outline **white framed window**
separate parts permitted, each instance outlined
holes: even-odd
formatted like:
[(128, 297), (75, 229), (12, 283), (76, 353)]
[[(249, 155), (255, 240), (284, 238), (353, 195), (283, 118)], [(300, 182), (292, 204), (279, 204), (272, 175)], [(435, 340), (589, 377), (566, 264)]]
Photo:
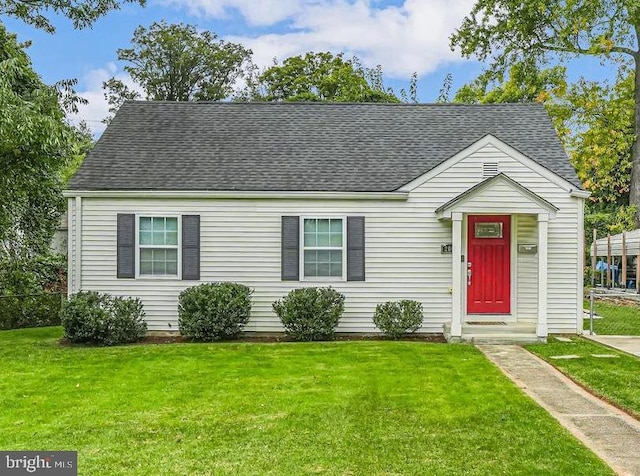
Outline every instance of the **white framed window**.
[(179, 241), (180, 233), (178, 216), (148, 216), (138, 215), (137, 220), (137, 246), (138, 276), (145, 277), (159, 277), (163, 276), (178, 277), (179, 273)]
[(335, 280), (343, 280), (346, 274), (345, 270), (346, 258), (346, 220), (342, 217), (320, 218), (302, 217), (301, 238), (302, 250), (301, 257), (304, 279)]

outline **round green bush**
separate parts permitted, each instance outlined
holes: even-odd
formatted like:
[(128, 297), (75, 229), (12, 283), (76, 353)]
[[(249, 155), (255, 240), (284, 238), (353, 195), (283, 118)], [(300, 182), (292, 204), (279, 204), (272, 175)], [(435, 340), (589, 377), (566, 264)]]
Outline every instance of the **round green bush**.
[(145, 314), (142, 303), (139, 298), (131, 298), (115, 297), (108, 294), (88, 291), (77, 293), (69, 298), (62, 311), (62, 325), (64, 329), (64, 336), (70, 341), (76, 343), (85, 343), (107, 346), (138, 341), (144, 337), (148, 326), (144, 320)]
[(242, 284), (226, 282), (207, 283), (191, 287), (183, 291), (179, 297), (179, 326), (181, 334), (191, 340), (209, 342), (224, 339), (231, 339), (238, 338), (250, 317), (252, 289)]
[(340, 318), (344, 311), (344, 295), (331, 288), (320, 288), (311, 287), (292, 290), (287, 296), (273, 303), (273, 309), (280, 319), (288, 336), (297, 341), (307, 341), (332, 340)]
[(387, 336), (394, 339), (398, 339), (408, 333), (412, 333), (421, 327), (423, 320), (423, 308), (420, 302), (413, 300), (402, 300), (397, 302), (390, 301), (377, 305), (373, 319), (375, 325)]

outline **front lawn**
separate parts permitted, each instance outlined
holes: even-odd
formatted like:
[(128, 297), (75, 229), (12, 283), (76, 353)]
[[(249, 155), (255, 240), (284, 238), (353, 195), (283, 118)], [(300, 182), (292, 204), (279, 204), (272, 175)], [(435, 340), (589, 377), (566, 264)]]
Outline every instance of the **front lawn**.
[[(534, 344), (527, 346), (527, 348), (591, 390), (595, 394), (604, 398), (640, 417), (640, 359), (630, 355), (590, 341), (586, 339), (576, 337), (570, 342), (560, 342), (550, 337), (548, 344)], [(552, 356), (575, 355), (579, 358), (567, 359), (553, 359)], [(617, 357), (601, 357), (612, 354)]]
[(91, 348), (58, 346), (59, 327), (0, 332), (0, 448), (4, 450), (53, 449), (78, 450), (81, 475), (327, 474), (332, 475), (417, 474), (421, 475), (552, 474), (613, 474), (611, 470), (555, 422), (546, 412), (532, 402), (472, 346), (410, 342), (363, 342), (252, 344), (182, 344)]

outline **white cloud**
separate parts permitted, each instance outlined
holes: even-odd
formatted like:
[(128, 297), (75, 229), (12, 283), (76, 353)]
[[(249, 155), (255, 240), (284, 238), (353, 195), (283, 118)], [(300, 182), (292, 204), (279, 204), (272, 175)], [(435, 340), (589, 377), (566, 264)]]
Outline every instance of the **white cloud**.
[(255, 26), (265, 26), (272, 25), (287, 19), (303, 10), (305, 6), (319, 3), (315, 0), (164, 0), (166, 4), (178, 6), (186, 6), (190, 13), (197, 15), (202, 15), (217, 18), (228, 18), (231, 11), (237, 11), (246, 20), (248, 24)]
[(90, 70), (84, 75), (79, 84), (78, 90), (78, 94), (87, 100), (89, 104), (79, 106), (79, 110), (77, 114), (70, 115), (69, 119), (76, 124), (83, 120), (86, 121), (88, 126), (96, 137), (102, 133), (106, 126), (102, 121), (109, 115), (109, 107), (104, 95), (102, 87), (103, 82), (113, 77), (115, 77), (123, 82), (133, 90), (142, 91), (133, 81), (127, 73), (118, 70), (114, 63), (109, 63), (102, 68)]
[(254, 61), (261, 67), (270, 65), (274, 57), (280, 59), (310, 51), (330, 51), (359, 56), (367, 66), (382, 65), (386, 75), (404, 79), (414, 72), (423, 75), (434, 71), (445, 64), (462, 60), (458, 54), (450, 51), (448, 38), (472, 7), (473, 0), (406, 0), (400, 5), (381, 5), (385, 2), (366, 0), (294, 0), (272, 1), (238, 0), (168, 0), (171, 4), (185, 6), (193, 12), (215, 18), (225, 18), (232, 9), (238, 12), (249, 25), (275, 25), (286, 20), (286, 30), (279, 25), (278, 31), (258, 36), (227, 36), (227, 40), (239, 42), (254, 50)]
[[(357, 55), (369, 68), (381, 64), (386, 77), (404, 79), (414, 72), (424, 76), (445, 65), (461, 61), (459, 54), (450, 51), (448, 38), (472, 7), (473, 0), (405, 0), (396, 5), (390, 5), (381, 0), (162, 0), (172, 5), (186, 8), (193, 14), (214, 18), (229, 18), (232, 12), (239, 14), (249, 26), (261, 26), (262, 31), (272, 31), (256, 36), (226, 36), (226, 40), (241, 43), (254, 51), (254, 63), (261, 67), (269, 66), (274, 58), (282, 59), (310, 51), (344, 52), (347, 56)], [(108, 106), (103, 94), (102, 83), (114, 75), (129, 86), (139, 90), (128, 75), (117, 68), (115, 64), (109, 63), (103, 67), (88, 71), (80, 82), (79, 93), (89, 101), (89, 105), (80, 107), (80, 112), (71, 118), (75, 123), (84, 118), (96, 136), (106, 127), (101, 122), (108, 114)]]

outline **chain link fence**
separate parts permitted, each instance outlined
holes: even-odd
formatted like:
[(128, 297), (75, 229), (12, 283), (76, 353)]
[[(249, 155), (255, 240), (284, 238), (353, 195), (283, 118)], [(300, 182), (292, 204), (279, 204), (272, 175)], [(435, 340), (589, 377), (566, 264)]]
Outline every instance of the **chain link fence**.
[(619, 289), (592, 289), (585, 301), (585, 311), (584, 328), (585, 332), (597, 335), (613, 335), (640, 336), (640, 296), (633, 291), (626, 291)]
[(0, 330), (60, 325), (60, 320), (62, 308), (67, 298), (66, 292), (44, 292), (46, 293), (30, 294), (0, 295)]

